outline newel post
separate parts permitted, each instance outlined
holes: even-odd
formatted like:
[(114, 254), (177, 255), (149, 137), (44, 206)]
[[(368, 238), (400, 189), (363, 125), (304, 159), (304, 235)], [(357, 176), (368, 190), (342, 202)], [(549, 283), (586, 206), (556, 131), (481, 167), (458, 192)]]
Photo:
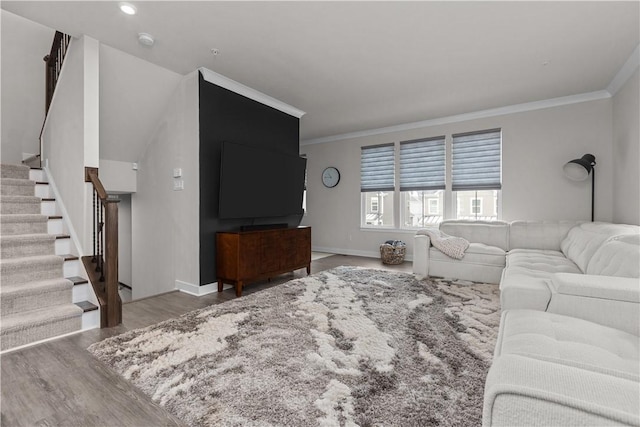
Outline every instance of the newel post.
[(118, 276), (118, 204), (119, 200), (110, 200), (108, 199), (103, 201), (105, 208), (105, 229), (106, 235), (104, 240), (105, 244), (105, 281), (107, 305), (107, 327), (112, 327), (116, 326), (122, 322), (122, 311), (118, 289), (119, 285)]

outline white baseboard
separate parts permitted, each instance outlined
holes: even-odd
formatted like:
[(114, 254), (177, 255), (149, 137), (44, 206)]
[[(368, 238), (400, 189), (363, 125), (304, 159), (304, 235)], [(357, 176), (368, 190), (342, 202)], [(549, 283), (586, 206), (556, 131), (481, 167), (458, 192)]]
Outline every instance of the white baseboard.
[[(313, 246), (311, 251), (330, 253), (342, 255), (363, 256), (361, 257), (375, 258), (380, 259), (380, 251), (366, 251), (350, 249), (336, 248), (325, 247), (317, 246)], [(406, 261), (413, 261), (412, 255), (408, 255), (404, 257)]]
[(205, 285), (200, 286), (182, 281), (176, 279), (175, 284), (175, 289), (188, 294), (196, 296), (201, 296), (217, 292), (217, 283), (213, 283)]

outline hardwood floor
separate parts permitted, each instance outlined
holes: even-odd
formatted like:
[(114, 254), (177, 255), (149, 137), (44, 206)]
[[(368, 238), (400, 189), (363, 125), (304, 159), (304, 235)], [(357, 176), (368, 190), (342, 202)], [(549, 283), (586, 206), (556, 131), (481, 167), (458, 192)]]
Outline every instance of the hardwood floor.
[[(182, 426), (182, 422), (154, 403), (140, 391), (92, 356), (85, 348), (93, 343), (125, 331), (151, 325), (196, 309), (234, 299), (236, 294), (233, 288), (229, 287), (222, 292), (196, 297), (177, 291), (123, 304), (123, 323), (115, 328), (92, 330), (2, 355), (0, 359), (1, 369), (1, 413), (0, 426), (59, 426), (63, 425), (86, 426)], [(342, 265), (389, 269), (399, 271), (411, 272), (412, 265), (409, 261), (399, 265), (383, 265), (379, 259), (350, 256), (334, 255), (312, 261), (311, 272), (315, 273)], [(245, 286), (244, 296), (279, 284), (295, 278), (307, 276), (304, 268), (275, 279)]]

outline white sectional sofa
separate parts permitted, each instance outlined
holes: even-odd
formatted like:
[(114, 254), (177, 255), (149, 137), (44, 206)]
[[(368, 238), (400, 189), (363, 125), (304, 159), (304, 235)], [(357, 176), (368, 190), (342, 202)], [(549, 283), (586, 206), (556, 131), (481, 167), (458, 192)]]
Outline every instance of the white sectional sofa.
[(502, 317), (493, 363), (486, 380), (483, 419), (484, 426), (640, 425), (640, 233), (640, 226), (603, 223), (513, 221), (493, 223), (462, 221), (444, 221), (439, 229), (448, 234), (465, 238), (471, 242), (467, 253), (460, 261), (449, 258), (430, 245), (429, 237), (419, 231), (415, 238), (414, 273), (420, 278), (428, 275), (500, 283)]

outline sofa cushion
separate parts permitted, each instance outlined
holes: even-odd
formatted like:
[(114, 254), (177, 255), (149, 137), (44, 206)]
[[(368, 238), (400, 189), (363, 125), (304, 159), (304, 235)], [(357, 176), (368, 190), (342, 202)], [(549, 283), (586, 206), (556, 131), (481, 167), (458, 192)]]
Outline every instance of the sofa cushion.
[(462, 237), (472, 243), (482, 243), (489, 246), (494, 246), (504, 250), (508, 250), (509, 223), (502, 221), (484, 221), (462, 220), (446, 220), (441, 223), (439, 229), (450, 236)]
[(598, 248), (589, 262), (586, 270), (586, 274), (613, 276), (635, 278), (640, 278), (640, 234), (633, 234), (631, 235), (617, 236), (608, 240)]
[(568, 316), (531, 310), (508, 310), (503, 312), (494, 357), (509, 354), (521, 355), (534, 358), (637, 381), (640, 379), (639, 361), (640, 357), (640, 338), (626, 332)]
[(561, 242), (561, 249), (565, 256), (574, 262), (580, 268), (581, 272), (586, 272), (590, 260), (603, 243), (612, 237), (620, 235), (638, 234), (639, 226), (593, 222), (591, 223), (584, 223), (572, 228), (565, 239)]
[(506, 266), (500, 282), (501, 298), (501, 306), (503, 310), (510, 309), (531, 309), (545, 311), (551, 298), (551, 291), (548, 283), (555, 272), (581, 273), (577, 266), (558, 251), (542, 250), (514, 249), (507, 254), (506, 261)]
[[(504, 267), (505, 263), (506, 252), (502, 249), (494, 246), (490, 246), (480, 243), (470, 243), (462, 259), (466, 263), (489, 265)], [(430, 247), (430, 256), (431, 260), (444, 261), (454, 261), (456, 260), (446, 255), (434, 247)]]
[(510, 226), (509, 235), (509, 249), (515, 249), (520, 248), (529, 249), (552, 250), (559, 251), (561, 243), (568, 233), (570, 229), (576, 226), (579, 223), (575, 221), (557, 221), (553, 222), (545, 221), (513, 221)]

